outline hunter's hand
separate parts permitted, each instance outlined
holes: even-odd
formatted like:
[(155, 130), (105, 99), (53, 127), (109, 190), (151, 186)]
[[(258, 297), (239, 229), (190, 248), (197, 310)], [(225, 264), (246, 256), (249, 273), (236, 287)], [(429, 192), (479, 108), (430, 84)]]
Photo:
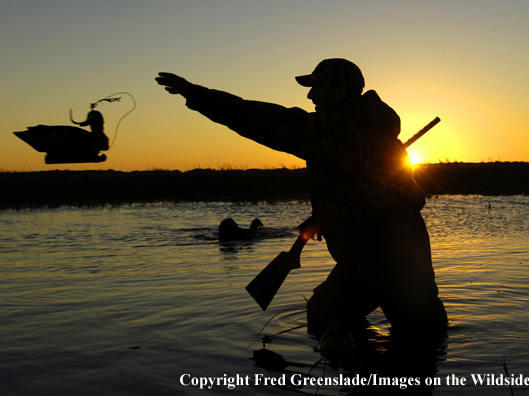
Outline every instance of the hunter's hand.
[(305, 240), (313, 239), (314, 240), (322, 241), (322, 235), (320, 229), (315, 225), (310, 225), (306, 227), (305, 227), (302, 232), (303, 235)]
[(166, 91), (172, 94), (179, 94), (185, 97), (187, 93), (189, 85), (189, 82), (183, 78), (171, 73), (160, 72), (158, 77), (155, 78), (159, 85), (164, 85)]

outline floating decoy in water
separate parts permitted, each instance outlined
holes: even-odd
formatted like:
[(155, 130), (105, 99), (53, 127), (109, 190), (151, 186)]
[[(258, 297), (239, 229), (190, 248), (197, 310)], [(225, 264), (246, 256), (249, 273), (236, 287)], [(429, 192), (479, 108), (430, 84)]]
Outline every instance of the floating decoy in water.
[(266, 230), (266, 228), (260, 220), (256, 218), (252, 222), (249, 229), (244, 229), (239, 226), (232, 218), (226, 218), (220, 223), (219, 228), (219, 241), (225, 241), (246, 240), (254, 238), (258, 235), (259, 231)]
[[(45, 160), (45, 164), (76, 163), (80, 163), (91, 162), (96, 163), (106, 161), (106, 155), (100, 153), (100, 151), (107, 151), (110, 147), (110, 142), (104, 131), (105, 126), (103, 117), (101, 113), (95, 109), (98, 103), (104, 101), (111, 102), (118, 101), (121, 99), (108, 97), (91, 104), (91, 110), (88, 114), (86, 120), (82, 122), (77, 122), (72, 119), (71, 110), (70, 111), (70, 118), (73, 123), (80, 126), (90, 126), (91, 132), (79, 127), (60, 125), (40, 125), (28, 127), (26, 131), (14, 132), (15, 135), (27, 143), (37, 151), (47, 153)], [(123, 116), (122, 119), (131, 112), (135, 107), (135, 103), (133, 109)]]

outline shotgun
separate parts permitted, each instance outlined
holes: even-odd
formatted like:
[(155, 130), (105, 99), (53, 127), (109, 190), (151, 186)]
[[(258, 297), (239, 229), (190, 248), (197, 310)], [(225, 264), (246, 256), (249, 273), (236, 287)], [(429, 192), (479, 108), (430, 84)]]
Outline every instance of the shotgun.
[[(312, 216), (298, 227), (300, 234), (288, 252), (282, 252), (255, 277), (246, 287), (247, 292), (251, 295), (264, 312), (266, 310), (290, 271), (290, 270), (300, 268), (300, 256), (306, 242), (313, 237), (316, 231), (315, 220)], [(437, 124), (441, 118), (437, 117), (409, 139), (402, 145), (407, 148)]]
[(300, 255), (308, 239), (312, 238), (316, 230), (315, 221), (312, 215), (298, 227), (300, 234), (288, 252), (282, 252), (259, 273), (245, 288), (248, 292), (260, 306), (263, 311), (265, 311), (277, 292), (290, 271), (290, 270), (300, 268)]

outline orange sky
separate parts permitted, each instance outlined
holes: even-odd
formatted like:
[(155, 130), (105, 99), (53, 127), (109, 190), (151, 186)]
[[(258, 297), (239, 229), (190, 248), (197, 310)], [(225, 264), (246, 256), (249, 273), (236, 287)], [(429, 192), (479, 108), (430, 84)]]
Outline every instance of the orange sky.
[[(249, 141), (187, 109), (183, 98), (168, 95), (153, 79), (159, 71), (175, 72), (195, 83), (230, 92), (248, 99), (261, 100), (312, 111), (312, 103), (306, 98), (307, 90), (295, 83), (294, 76), (311, 72), (321, 59), (341, 56), (354, 62), (363, 70), (367, 89), (375, 89), (401, 116), (403, 142), (438, 115), (442, 121), (408, 150), (421, 162), (456, 161), (529, 161), (529, 128), (525, 117), (529, 96), (529, 55), (527, 51), (529, 1), (374, 1), (364, 2), (293, 0), (222, 0), (158, 2), (130, 1), (58, 1), (46, 2), (21, 0), (3, 5), (0, 17), (1, 84), (0, 105), (0, 170), (23, 171), (62, 169), (112, 169), (126, 171), (163, 168), (187, 170), (199, 167), (263, 168), (304, 166), (304, 162), (290, 155), (276, 152)], [(137, 101), (137, 109), (122, 121), (115, 144), (107, 154), (108, 161), (97, 164), (45, 165), (44, 156), (11, 134), (36, 124), (69, 125), (69, 108), (77, 121), (85, 117), (90, 103), (114, 93), (129, 91)], [(131, 99), (124, 95), (120, 103), (103, 103), (97, 108), (105, 115), (108, 135), (113, 141), (117, 122), (132, 106)]]

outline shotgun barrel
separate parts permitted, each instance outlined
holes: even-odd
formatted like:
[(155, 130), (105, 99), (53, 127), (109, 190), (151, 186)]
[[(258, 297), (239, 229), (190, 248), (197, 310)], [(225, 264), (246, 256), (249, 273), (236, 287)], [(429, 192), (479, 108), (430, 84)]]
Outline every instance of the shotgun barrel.
[(404, 143), (404, 147), (407, 148), (431, 129), (438, 123), (441, 121), (439, 117), (437, 117), (429, 123), (413, 136)]

